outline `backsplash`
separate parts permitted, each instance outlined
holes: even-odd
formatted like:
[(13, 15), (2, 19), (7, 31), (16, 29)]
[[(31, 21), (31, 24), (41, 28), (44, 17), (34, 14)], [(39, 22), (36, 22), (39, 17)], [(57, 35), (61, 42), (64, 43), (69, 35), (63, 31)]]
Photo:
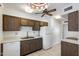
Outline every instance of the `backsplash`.
[(32, 31), (32, 27), (28, 27), (22, 26), (20, 30), (21, 31), (6, 31), (3, 33), (4, 37), (26, 37), (27, 36), (27, 32), (28, 32), (28, 36), (33, 36), (34, 37), (39, 36), (39, 31)]

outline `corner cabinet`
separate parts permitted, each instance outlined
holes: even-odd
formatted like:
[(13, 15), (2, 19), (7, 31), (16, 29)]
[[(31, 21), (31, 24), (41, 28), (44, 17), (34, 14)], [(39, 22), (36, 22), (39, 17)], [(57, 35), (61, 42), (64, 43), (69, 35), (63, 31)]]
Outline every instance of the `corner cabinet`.
[(74, 11), (76, 12), (69, 13), (68, 16), (68, 31), (79, 31), (79, 11)]
[(12, 16), (4, 15), (3, 16), (3, 31), (19, 31), (20, 29), (20, 18)]

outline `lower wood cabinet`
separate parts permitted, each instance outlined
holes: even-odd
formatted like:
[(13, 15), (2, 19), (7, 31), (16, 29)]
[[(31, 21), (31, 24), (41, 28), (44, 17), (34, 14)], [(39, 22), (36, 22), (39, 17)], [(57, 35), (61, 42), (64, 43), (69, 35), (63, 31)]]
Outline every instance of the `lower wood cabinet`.
[(70, 43), (62, 41), (61, 44), (61, 56), (78, 56), (79, 54), (79, 50), (78, 52), (79, 46), (76, 44)]
[(38, 39), (31, 40), (31, 52), (41, 49), (42, 49), (42, 42), (41, 38), (36, 38)]
[(1, 43), (0, 45), (0, 57), (1, 55)]
[(38, 50), (42, 49), (42, 38), (37, 38), (35, 39), (25, 40), (18, 42), (13, 42), (0, 44), (0, 55), (3, 56), (23, 56)]
[(20, 55), (22, 56), (27, 54), (30, 53), (30, 41), (28, 40), (23, 40), (25, 41), (21, 41), (20, 46)]
[(38, 50), (42, 49), (42, 38), (35, 38), (37, 39), (27, 40), (21, 41), (20, 48), (20, 55), (23, 56), (33, 52)]

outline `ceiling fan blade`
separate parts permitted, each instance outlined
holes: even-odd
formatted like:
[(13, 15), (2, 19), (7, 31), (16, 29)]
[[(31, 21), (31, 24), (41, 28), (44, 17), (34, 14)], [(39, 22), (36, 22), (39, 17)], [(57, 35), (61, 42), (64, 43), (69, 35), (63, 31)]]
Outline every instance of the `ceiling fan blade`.
[(40, 17), (42, 17), (46, 14), (44, 14)]
[(47, 13), (47, 15), (52, 16), (52, 14)]
[(34, 13), (37, 14), (43, 14), (41, 13)]
[(56, 11), (56, 9), (52, 9), (47, 12), (52, 12)]

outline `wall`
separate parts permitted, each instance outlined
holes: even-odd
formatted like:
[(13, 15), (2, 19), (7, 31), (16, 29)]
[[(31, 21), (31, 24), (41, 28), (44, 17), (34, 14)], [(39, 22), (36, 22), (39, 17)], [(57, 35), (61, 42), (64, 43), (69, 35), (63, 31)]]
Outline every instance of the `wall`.
[(64, 39), (68, 37), (74, 37), (79, 38), (79, 32), (75, 31), (68, 31), (68, 24), (63, 24), (64, 29), (63, 27), (64, 33)]
[(2, 17), (3, 9), (2, 11), (3, 7), (0, 7), (0, 40), (4, 39), (2, 37), (3, 34), (2, 29)]
[[(18, 38), (26, 37), (27, 36), (27, 32), (28, 32), (28, 36), (32, 36), (35, 37), (39, 35), (39, 32), (37, 31), (32, 31), (32, 27), (27, 27), (23, 26), (25, 27), (22, 26), (20, 30), (21, 31), (7, 31), (2, 34), (4, 34), (4, 38), (7, 37), (20, 37)], [(8, 35), (7, 36), (7, 34), (8, 34)]]
[(48, 26), (50, 34), (51, 32), (52, 38), (51, 36), (52, 44), (53, 45), (60, 42), (61, 40), (61, 22), (53, 18), (52, 17), (49, 21), (48, 25), (49, 24)]

